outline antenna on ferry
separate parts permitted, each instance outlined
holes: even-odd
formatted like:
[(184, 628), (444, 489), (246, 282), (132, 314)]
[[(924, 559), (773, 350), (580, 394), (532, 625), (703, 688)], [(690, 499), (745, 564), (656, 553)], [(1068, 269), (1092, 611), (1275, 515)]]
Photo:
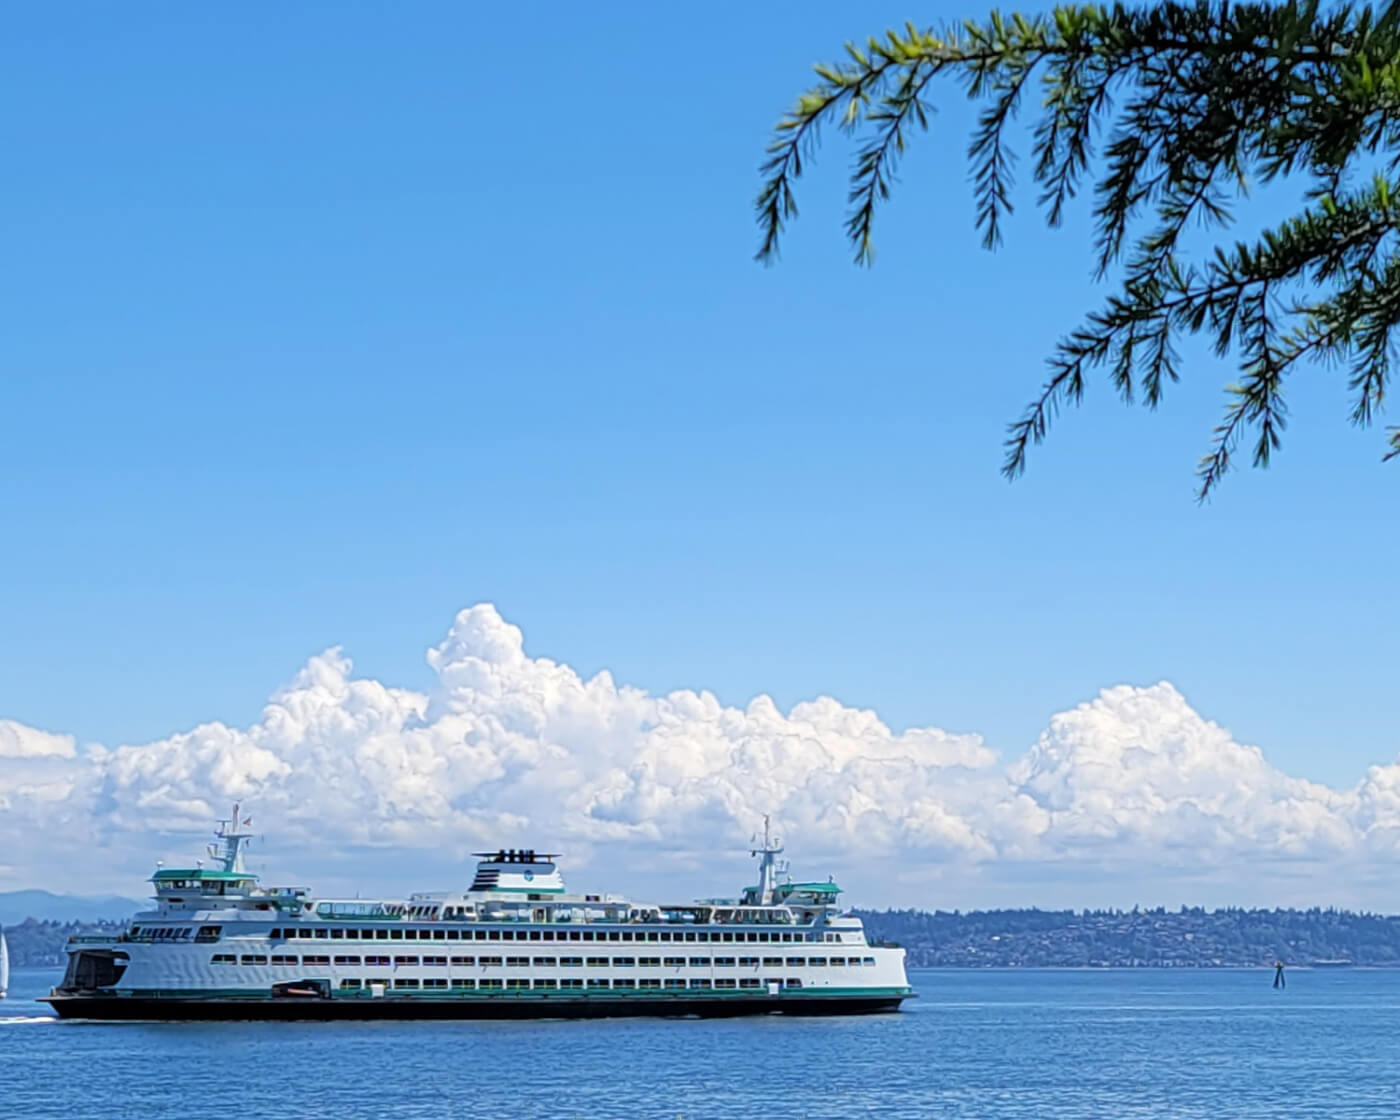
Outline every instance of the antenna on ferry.
[(242, 855), (253, 833), (241, 830), (251, 824), (251, 816), (240, 823), (239, 811), (240, 805), (235, 802), (231, 818), (219, 821), (219, 827), (214, 834), (223, 841), (223, 849), (214, 857), (223, 860), (223, 871), (240, 873), (245, 871)]
[(778, 838), (771, 835), (769, 816), (765, 814), (762, 845), (758, 845), (755, 836), (755, 845), (749, 854), (760, 857), (759, 878), (757, 890), (757, 900), (760, 905), (771, 905), (775, 898), (777, 883), (778, 862), (776, 857), (784, 850)]

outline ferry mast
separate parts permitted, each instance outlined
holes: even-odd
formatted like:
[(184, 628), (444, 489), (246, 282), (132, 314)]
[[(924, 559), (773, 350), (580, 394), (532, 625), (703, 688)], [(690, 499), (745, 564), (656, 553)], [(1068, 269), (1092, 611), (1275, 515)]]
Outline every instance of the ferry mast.
[(222, 843), (222, 847), (211, 844), (207, 847), (210, 857), (221, 862), (223, 872), (244, 873), (246, 869), (242, 855), (253, 835), (252, 831), (241, 831), (252, 824), (252, 818), (248, 817), (240, 822), (239, 803), (234, 803), (231, 818), (218, 821), (218, 827), (214, 834)]
[(762, 842), (755, 835), (750, 855), (760, 857), (759, 876), (756, 893), (758, 905), (773, 905), (776, 899), (779, 875), (786, 873), (788, 869), (786, 861), (780, 861), (776, 858), (784, 850), (778, 838), (770, 834), (770, 817), (765, 814)]

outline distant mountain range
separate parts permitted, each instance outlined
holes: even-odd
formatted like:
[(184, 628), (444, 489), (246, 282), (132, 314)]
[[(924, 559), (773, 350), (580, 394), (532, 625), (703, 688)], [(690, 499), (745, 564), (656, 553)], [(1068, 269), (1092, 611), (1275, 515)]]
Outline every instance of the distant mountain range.
[(39, 921), (78, 922), (96, 922), (121, 920), (150, 907), (152, 903), (112, 895), (104, 896), (84, 896), (61, 894), (40, 890), (23, 890), (11, 892), (0, 892), (0, 925), (12, 926), (31, 918)]

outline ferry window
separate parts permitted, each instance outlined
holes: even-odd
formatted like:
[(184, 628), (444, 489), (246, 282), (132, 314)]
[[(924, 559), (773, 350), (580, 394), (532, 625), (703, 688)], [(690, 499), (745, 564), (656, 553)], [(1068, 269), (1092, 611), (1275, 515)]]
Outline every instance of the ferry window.
[(863, 964), (866, 966), (874, 966), (876, 962), (874, 957), (865, 957), (863, 960)]
[(542, 979), (533, 981), (534, 988), (539, 989), (550, 990), (557, 989), (558, 985), (556, 980), (551, 979)]
[(630, 979), (615, 979), (612, 985), (614, 989), (633, 989), (636, 985), (634, 980)]
[(759, 967), (759, 958), (755, 957), (741, 957), (738, 962), (740, 967)]
[(340, 980), (340, 989), (357, 989), (361, 988), (361, 980), (357, 978), (348, 978)]
[(720, 979), (715, 981), (714, 985), (716, 989), (732, 989), (736, 987), (736, 982), (732, 979)]
[(686, 962), (684, 957), (667, 957), (663, 959), (666, 967), (683, 967)]
[(688, 982), (691, 989), (708, 989), (712, 987), (710, 979), (693, 979)]
[(670, 942), (672, 939), (672, 934), (668, 931), (662, 931), (659, 935), (660, 942)]
[(447, 962), (447, 958), (443, 956), (423, 956), (422, 963), (426, 966), (446, 966)]
[(214, 954), (210, 962), (215, 965), (222, 964), (233, 964), (237, 961), (233, 954)]
[(322, 966), (331, 964), (329, 956), (313, 955), (309, 955), (302, 958), (302, 962), (303, 966), (314, 966), (318, 965)]
[(827, 963), (826, 957), (811, 957), (807, 959), (809, 967), (825, 967)]
[(316, 939), (329, 939), (329, 930), (325, 928), (319, 928), (314, 931), (314, 935)]
[(790, 978), (785, 979), (784, 986), (790, 988), (802, 988), (803, 984), (802, 980), (799, 978)]
[(603, 957), (591, 957), (587, 958), (587, 967), (606, 967), (609, 963), (607, 958)]
[(402, 940), (404, 936), (404, 931), (401, 929), (391, 929), (389, 932), (389, 940)]
[(536, 957), (533, 962), (535, 967), (555, 967), (557, 964), (557, 959), (554, 957)]
[(378, 966), (389, 966), (391, 962), (389, 956), (366, 956), (364, 959), (364, 964), (369, 967)]
[(639, 988), (644, 989), (660, 989), (661, 985), (661, 978), (643, 978), (638, 981)]
[(415, 989), (419, 988), (420, 984), (418, 979), (410, 978), (395, 978), (393, 987), (401, 989)]
[(564, 957), (560, 958), (560, 967), (583, 967), (583, 957)]
[(692, 943), (697, 940), (697, 935), (693, 932), (686, 932), (684, 935), (684, 941)]
[(723, 942), (732, 943), (735, 939), (735, 935), (731, 932), (726, 931), (722, 935)]
[(529, 957), (512, 956), (506, 958), (505, 963), (507, 967), (529, 967)]
[(479, 989), (490, 990), (500, 990), (503, 986), (503, 982), (499, 979), (482, 979), (477, 985)]
[(345, 932), (343, 928), (334, 928), (329, 931), (331, 939), (344, 939), (345, 935)]
[(574, 990), (583, 988), (583, 980), (574, 978), (559, 980), (559, 985), (561, 989), (570, 989)]
[(583, 933), (579, 931), (569, 931), (568, 936), (568, 941), (575, 942), (585, 939)]
[[(659, 934), (656, 932), (648, 932), (644, 938), (649, 942), (657, 942), (659, 939)], [(639, 935), (639, 940), (641, 939)]]
[(459, 967), (470, 967), (475, 965), (475, 958), (468, 956), (453, 956), (451, 960), (452, 965)]
[(493, 941), (498, 941), (502, 939), (502, 933), (498, 930), (487, 931), (487, 939)]
[(691, 957), (689, 961), (690, 967), (709, 967), (711, 962), (710, 958), (702, 957)]
[[(517, 938), (516, 932), (511, 930), (506, 930), (502, 932), (502, 940), (516, 940)], [(522, 933), (519, 939), (524, 940), (524, 935)]]
[(386, 989), (391, 986), (391, 980), (387, 977), (370, 977), (365, 982), (367, 986), (378, 986)]
[(487, 939), (487, 932), (482, 930), (473, 931), (474, 940), (481, 941)]
[(684, 989), (686, 986), (686, 980), (680, 978), (666, 979), (664, 986), (669, 989)]
[(605, 979), (591, 979), (587, 981), (587, 987), (591, 989), (609, 988), (609, 981)]
[(354, 956), (335, 956), (335, 964), (339, 966), (359, 966), (361, 963), (361, 958)]
[(297, 963), (297, 957), (293, 955), (273, 955), (270, 963), (274, 966), (295, 966)]
[(610, 931), (607, 936), (608, 940), (612, 942), (616, 942), (620, 940), (620, 933), (617, 931)]
[(838, 957), (830, 958), (830, 966), (835, 967), (841, 967), (845, 966), (846, 962), (845, 958)]
[(268, 957), (261, 955), (243, 955), (241, 958), (241, 964), (246, 965), (264, 965), (268, 964)]
[(379, 929), (375, 931), (375, 940), (387, 940), (390, 936), (390, 931), (387, 929)]
[(751, 932), (747, 934), (746, 939), (748, 943), (756, 943), (758, 940), (758, 934)]
[(475, 989), (476, 983), (473, 979), (459, 978), (454, 981), (454, 987), (470, 990)]
[(660, 967), (661, 963), (661, 959), (657, 957), (642, 957), (638, 959), (639, 967)]
[(802, 957), (787, 957), (787, 965), (790, 967), (803, 967), (806, 959)]
[(444, 989), (447, 987), (447, 980), (444, 978), (428, 978), (423, 981), (423, 988)]
[(541, 940), (541, 932), (537, 930), (529, 931), (529, 941), (537, 941)]
[(717, 967), (735, 967), (735, 958), (722, 956), (714, 958), (714, 965)]
[(792, 935), (789, 933), (784, 933), (780, 935), (782, 943), (790, 943), (792, 939)]
[(751, 989), (756, 989), (761, 987), (762, 982), (757, 978), (742, 978), (739, 982), (740, 988)]
[(416, 940), (418, 935), (418, 930), (409, 928), (403, 931), (405, 940)]
[(615, 967), (634, 967), (636, 963), (636, 959), (632, 957), (616, 957), (612, 959)]
[(432, 930), (432, 936), (433, 940), (444, 940), (446, 936), (446, 931), (439, 929)]
[(782, 967), (783, 963), (783, 958), (779, 957), (763, 957), (763, 967)]
[(394, 961), (395, 966), (415, 966), (419, 965), (419, 958), (415, 956), (395, 956)]
[(446, 931), (446, 938), (449, 940), (459, 940), (460, 935), (458, 930), (454, 929), (450, 929)]
[(520, 979), (508, 979), (506, 982), (506, 988), (515, 990), (528, 989), (530, 981), (521, 977)]

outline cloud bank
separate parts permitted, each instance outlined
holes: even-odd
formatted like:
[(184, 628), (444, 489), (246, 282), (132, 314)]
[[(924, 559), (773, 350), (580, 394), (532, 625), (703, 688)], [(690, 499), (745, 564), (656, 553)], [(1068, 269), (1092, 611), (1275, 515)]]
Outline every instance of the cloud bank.
[(210, 824), (235, 800), (251, 807), (269, 838), (254, 860), (314, 883), (421, 889), (458, 883), (473, 848), (517, 845), (565, 850), (574, 883), (619, 890), (668, 885), (731, 890), (745, 874), (742, 845), (765, 814), (771, 814), (805, 873), (839, 871), (857, 901), (904, 905), (977, 904), (1156, 902), (1167, 887), (1188, 902), (1215, 888), (1236, 890), (1241, 901), (1293, 902), (1312, 889), (1315, 901), (1384, 903), (1380, 874), (1400, 860), (1400, 765), (1374, 766), (1352, 790), (1340, 790), (1289, 776), (1195, 711), (1171, 684), (1106, 688), (1096, 699), (1056, 715), (1023, 757), (1004, 761), (978, 737), (923, 726), (896, 733), (875, 714), (822, 697), (782, 711), (765, 695), (738, 709), (701, 690), (654, 694), (526, 654), (522, 632), (483, 603), (459, 613), (444, 640), (426, 655), (437, 682), (425, 693), (358, 677), (339, 648), (312, 657), (248, 728), (209, 723), (158, 741), (107, 748), (0, 719), (0, 840), (14, 885), (95, 886), (132, 893), (156, 856), (184, 861), (198, 854)]

